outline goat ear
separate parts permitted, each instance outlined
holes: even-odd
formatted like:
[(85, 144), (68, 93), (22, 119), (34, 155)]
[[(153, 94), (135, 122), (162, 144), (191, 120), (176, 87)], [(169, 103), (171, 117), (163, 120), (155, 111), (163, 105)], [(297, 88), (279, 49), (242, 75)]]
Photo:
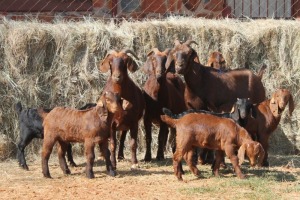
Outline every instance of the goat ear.
[(258, 117), (257, 116), (257, 113), (255, 108), (254, 105), (251, 105), (250, 112), (251, 112), (251, 116), (254, 118)]
[(190, 58), (195, 62), (198, 63), (200, 63), (199, 58), (195, 50), (193, 48), (192, 50)]
[(105, 73), (110, 69), (109, 56), (111, 54), (107, 54), (106, 56), (101, 62), (99, 66), (99, 68), (100, 72)]
[(257, 144), (256, 144), (259, 150), (259, 152), (257, 166), (260, 167), (262, 166), (265, 154), (265, 152), (261, 144), (257, 142)]
[(131, 109), (133, 105), (128, 101), (122, 98), (122, 106), (123, 110), (126, 110), (124, 111)]
[(294, 111), (294, 101), (292, 96), (290, 93), (289, 104), (289, 115), (292, 116), (292, 112)]
[(246, 145), (248, 144), (244, 144), (242, 145), (241, 145), (238, 151), (239, 166), (240, 165), (244, 162), (246, 147), (247, 149)]
[(104, 107), (104, 105), (102, 101), (103, 100), (99, 100), (97, 103), (97, 105), (101, 106), (99, 107)]
[(234, 121), (238, 121), (239, 119), (239, 112), (237, 106), (238, 105), (234, 105), (231, 111), (231, 116)]
[(278, 116), (278, 105), (273, 96), (270, 101), (270, 102), (269, 106), (271, 111), (274, 116)]
[(138, 68), (138, 66), (136, 62), (130, 57), (128, 57), (127, 68), (130, 72), (135, 72)]
[(150, 59), (148, 57), (142, 68), (145, 74), (151, 74), (152, 70), (152, 64)]
[(173, 66), (175, 69), (174, 60), (174, 59), (172, 55), (172, 50), (168, 55), (167, 60), (165, 65), (166, 69), (166, 71), (170, 71)]

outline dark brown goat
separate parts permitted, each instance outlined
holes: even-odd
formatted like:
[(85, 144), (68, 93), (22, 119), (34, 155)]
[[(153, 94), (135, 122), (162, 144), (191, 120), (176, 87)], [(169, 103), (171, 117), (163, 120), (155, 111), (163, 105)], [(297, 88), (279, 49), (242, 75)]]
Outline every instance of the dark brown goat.
[(141, 90), (131, 79), (128, 74), (128, 70), (134, 72), (137, 70), (138, 66), (136, 63), (128, 54), (129, 53), (136, 58), (137, 58), (135, 54), (130, 50), (125, 49), (119, 52), (113, 50), (109, 52), (101, 63), (99, 67), (100, 71), (105, 73), (110, 70), (111, 75), (108, 79), (106, 84), (102, 92), (110, 91), (119, 93), (121, 97), (128, 101), (133, 106), (128, 109), (125, 115), (124, 115), (122, 123), (115, 127), (112, 131), (110, 144), (111, 146), (111, 159), (113, 167), (116, 168), (116, 131), (122, 131), (121, 139), (120, 142), (118, 158), (124, 158), (123, 147), (124, 149), (124, 142), (127, 130), (130, 130), (131, 140), (131, 154), (132, 168), (138, 167), (138, 162), (136, 153), (137, 149), (137, 145), (138, 123), (142, 116), (145, 107), (145, 103), (143, 95)]
[[(156, 159), (160, 160), (164, 159), (164, 151), (166, 144), (168, 136), (168, 127), (165, 123), (161, 121), (160, 116), (163, 114), (162, 109), (164, 107), (170, 109), (173, 113), (177, 114), (182, 112), (186, 110), (184, 99), (184, 84), (182, 80), (171, 72), (167, 72), (165, 66), (168, 54), (170, 50), (166, 49), (164, 52), (160, 52), (156, 47), (148, 53), (146, 61), (143, 68), (145, 72), (149, 77), (145, 83), (144, 88), (144, 94), (146, 105), (144, 116), (144, 124), (146, 135), (146, 148), (145, 161), (151, 161), (151, 147), (152, 135), (151, 133), (152, 123), (154, 123), (160, 127), (158, 138), (158, 149)], [(171, 128), (171, 133), (174, 137), (175, 133), (175, 129)]]
[(188, 109), (209, 109), (215, 112), (229, 112), (237, 98), (250, 98), (253, 103), (259, 103), (265, 100), (265, 90), (261, 81), (261, 77), (257, 76), (247, 69), (238, 69), (229, 71), (221, 74), (215, 69), (206, 67), (200, 64), (198, 56), (195, 50), (189, 45), (197, 42), (189, 40), (181, 44), (177, 39), (175, 42), (175, 46), (169, 54), (166, 66), (168, 68), (174, 60), (176, 73), (183, 75), (186, 83), (185, 100)]
[(288, 89), (279, 89), (273, 93), (271, 99), (266, 100), (263, 102), (254, 106), (253, 111), (256, 112), (256, 118), (249, 118), (247, 123), (245, 127), (252, 136), (256, 140), (261, 143), (266, 153), (263, 164), (263, 166), (269, 166), (268, 160), (268, 156), (269, 138), (274, 130), (276, 129), (280, 121), (282, 112), (283, 112), (287, 104), (289, 104), (289, 115), (291, 116), (294, 109), (294, 103), (293, 98)]
[(85, 110), (77, 110), (61, 107), (57, 107), (48, 113), (42, 114), (44, 119), (43, 123), (44, 129), (44, 138), (42, 154), (42, 169), (44, 177), (51, 178), (49, 170), (48, 161), (54, 145), (58, 141), (59, 144), (58, 149), (58, 154), (60, 166), (64, 173), (65, 174), (70, 174), (70, 171), (66, 163), (65, 156), (66, 149), (69, 142), (84, 142), (85, 153), (87, 161), (86, 170), (86, 176), (89, 178), (94, 178), (93, 168), (94, 158), (95, 160), (94, 148), (96, 144), (101, 144), (101, 150), (104, 154), (106, 159), (106, 168), (113, 177), (115, 173), (110, 161), (110, 155), (108, 149), (108, 141), (110, 134), (111, 126), (118, 126), (121, 122), (124, 111), (121, 106), (121, 100), (119, 94), (109, 92), (105, 92), (95, 107)]
[[(249, 133), (243, 128), (230, 119), (214, 116), (209, 114), (195, 113), (190, 113), (179, 119), (172, 119), (166, 115), (162, 115), (161, 118), (167, 124), (176, 129), (176, 150), (173, 156), (173, 165), (175, 174), (179, 180), (182, 180), (181, 159), (184, 158), (191, 171), (197, 176), (201, 174), (192, 160), (193, 150), (196, 147), (206, 148), (216, 150), (216, 158), (215, 163), (213, 166), (213, 172), (217, 177), (219, 174), (219, 168), (225, 152), (226, 156), (230, 159), (236, 173), (239, 178), (245, 178), (239, 166), (244, 160), (245, 151), (249, 159), (251, 166), (255, 165), (257, 160), (257, 165), (260, 166), (264, 156), (264, 150), (259, 142), (253, 141)], [(238, 156), (234, 153), (238, 150)]]
[(226, 63), (226, 62), (221, 52), (215, 51), (211, 53), (208, 60), (207, 65), (208, 66), (213, 68), (217, 70), (223, 71), (223, 72), (227, 70)]

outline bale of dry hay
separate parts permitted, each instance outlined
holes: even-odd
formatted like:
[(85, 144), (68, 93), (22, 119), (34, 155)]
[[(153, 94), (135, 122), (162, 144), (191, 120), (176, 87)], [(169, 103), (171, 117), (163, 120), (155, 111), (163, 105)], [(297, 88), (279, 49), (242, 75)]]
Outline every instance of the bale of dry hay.
[[(142, 66), (150, 49), (157, 47), (162, 50), (173, 46), (173, 41), (177, 38), (184, 40), (191, 38), (199, 44), (192, 47), (198, 52), (201, 63), (206, 63), (210, 52), (218, 50), (222, 52), (230, 68), (241, 68), (247, 66), (256, 73), (264, 62), (268, 65), (263, 80), (268, 96), (279, 87), (291, 89), (296, 105), (298, 101), (300, 71), (300, 42), (299, 38), (300, 30), (300, 25), (297, 21), (275, 20), (251, 20), (243, 22), (231, 19), (213, 20), (197, 18), (171, 17), (164, 20), (150, 20), (131, 22), (125, 21), (119, 24), (88, 20), (80, 22), (69, 22), (59, 21), (52, 24), (35, 21), (16, 22), (3, 20), (0, 26), (0, 89), (1, 103), (0, 107), (1, 119), (1, 134), (7, 135), (14, 141), (18, 139), (18, 132), (17, 117), (14, 110), (14, 105), (17, 101), (21, 101), (25, 107), (49, 107), (60, 106), (79, 107), (88, 102), (95, 102), (99, 97), (109, 73), (101, 74), (98, 70), (98, 64), (109, 49), (120, 49), (127, 47), (135, 51), (140, 59), (137, 63)], [(290, 119), (284, 111), (279, 132), (286, 136), (293, 146), (300, 149), (299, 117), (299, 107), (295, 108), (294, 114)], [(142, 87), (147, 77), (139, 70), (130, 75), (137, 84)], [(292, 148), (288, 145), (282, 145), (287, 148)], [(276, 137), (278, 131), (273, 135)]]

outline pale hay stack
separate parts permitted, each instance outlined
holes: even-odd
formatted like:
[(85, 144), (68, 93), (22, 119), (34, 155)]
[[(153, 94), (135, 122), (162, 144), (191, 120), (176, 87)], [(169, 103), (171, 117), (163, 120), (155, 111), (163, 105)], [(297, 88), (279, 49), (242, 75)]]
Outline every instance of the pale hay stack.
[[(206, 63), (210, 52), (218, 50), (222, 52), (230, 68), (241, 68), (247, 66), (256, 73), (264, 62), (268, 66), (262, 80), (266, 89), (268, 97), (278, 88), (282, 87), (290, 90), (294, 97), (296, 108), (291, 119), (287, 115), (287, 108), (284, 113), (279, 127), (272, 138), (271, 147), (274, 152), (280, 151), (286, 153), (294, 153), (296, 147), (300, 150), (299, 115), (298, 101), (300, 72), (300, 23), (296, 21), (276, 20), (250, 20), (243, 22), (231, 19), (217, 20), (211, 20), (195, 18), (169, 18), (162, 21), (154, 20), (139, 22), (131, 22), (125, 21), (117, 25), (109, 22), (87, 20), (82, 22), (66, 22), (60, 21), (53, 24), (37, 22), (17, 22), (4, 20), (0, 26), (0, 95), (1, 99), (0, 112), (1, 134), (7, 135), (10, 139), (16, 142), (18, 138), (18, 132), (17, 117), (14, 110), (15, 103), (21, 101), (24, 107), (48, 107), (60, 106), (79, 107), (89, 102), (97, 102), (109, 73), (101, 74), (98, 70), (98, 64), (104, 57), (109, 49), (120, 50), (125, 47), (134, 50), (140, 59), (137, 63), (142, 66), (150, 49), (157, 47), (162, 50), (173, 46), (174, 39), (178, 38), (184, 41), (190, 38), (196, 41), (199, 45), (191, 45), (198, 53), (201, 63)], [(134, 73), (130, 74), (134, 81), (142, 87), (147, 77), (141, 69)], [(143, 136), (140, 139), (140, 146), (143, 146)], [(139, 132), (143, 134), (143, 126)]]

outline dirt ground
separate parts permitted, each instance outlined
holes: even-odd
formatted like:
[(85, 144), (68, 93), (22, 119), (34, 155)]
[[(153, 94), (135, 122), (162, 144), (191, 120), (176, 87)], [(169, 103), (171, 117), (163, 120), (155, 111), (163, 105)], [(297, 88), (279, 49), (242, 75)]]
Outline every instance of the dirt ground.
[(228, 161), (229, 169), (221, 170), (223, 177), (213, 177), (210, 170), (210, 165), (198, 166), (204, 178), (196, 178), (189, 172), (188, 167), (184, 164), (184, 169), (186, 173), (183, 177), (184, 181), (179, 183), (173, 173), (172, 162), (170, 155), (163, 161), (154, 161), (150, 163), (140, 162), (140, 169), (136, 170), (130, 170), (131, 165), (128, 159), (117, 163), (118, 175), (115, 177), (111, 177), (106, 174), (104, 162), (98, 160), (94, 167), (95, 178), (90, 180), (86, 178), (84, 172), (85, 162), (84, 157), (75, 157), (75, 162), (80, 166), (76, 168), (71, 168), (72, 175), (64, 175), (59, 167), (57, 160), (56, 155), (51, 156), (49, 166), (52, 179), (47, 179), (42, 177), (40, 158), (37, 156), (28, 160), (29, 171), (25, 171), (19, 167), (16, 160), (9, 160), (0, 163), (0, 199), (110, 199), (149, 199), (153, 200), (160, 199), (236, 199), (300, 199), (300, 156), (289, 157), (282, 162), (282, 157), (270, 157), (270, 164), (275, 166), (274, 167), (262, 169), (249, 169), (247, 164), (241, 168), (248, 177), (246, 180), (239, 180), (232, 172), (231, 166)]

